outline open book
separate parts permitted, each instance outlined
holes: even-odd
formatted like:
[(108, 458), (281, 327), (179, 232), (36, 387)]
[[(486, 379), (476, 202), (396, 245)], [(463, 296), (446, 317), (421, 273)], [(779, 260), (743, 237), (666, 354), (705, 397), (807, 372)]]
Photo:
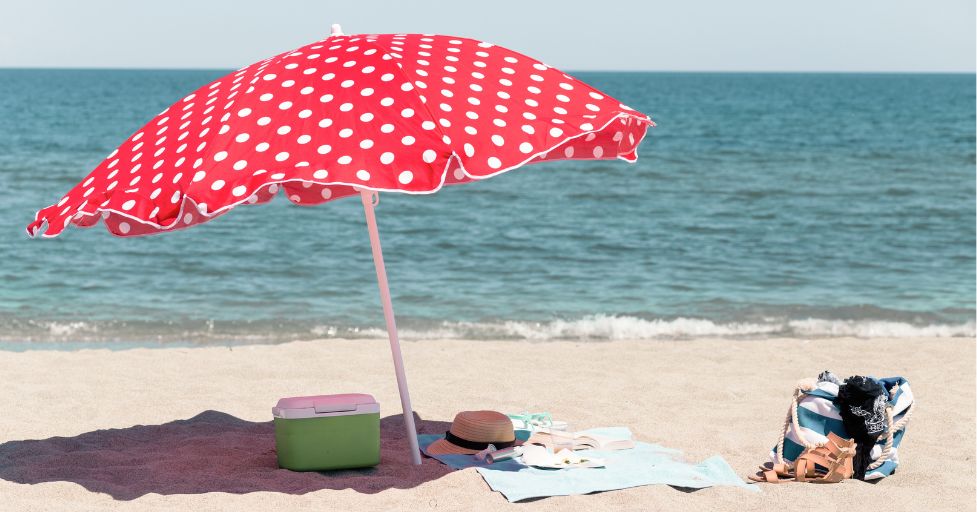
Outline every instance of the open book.
[(551, 449), (568, 447), (572, 444), (572, 450), (590, 449), (605, 450), (621, 450), (634, 448), (634, 441), (630, 438), (613, 437), (586, 432), (567, 432), (553, 430), (555, 431), (537, 431), (532, 433), (525, 444), (539, 444)]

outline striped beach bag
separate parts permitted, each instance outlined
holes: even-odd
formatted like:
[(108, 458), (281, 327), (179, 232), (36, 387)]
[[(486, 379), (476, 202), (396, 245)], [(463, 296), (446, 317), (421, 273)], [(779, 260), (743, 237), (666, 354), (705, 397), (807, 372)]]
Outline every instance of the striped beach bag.
[[(846, 431), (839, 409), (835, 402), (839, 392), (839, 386), (836, 382), (805, 380), (798, 383), (785, 422), (782, 434), (771, 455), (774, 464), (792, 464), (804, 450), (824, 445), (828, 441), (827, 434), (832, 433), (846, 439), (850, 437)], [(887, 429), (879, 438), (869, 455), (871, 462), (867, 467), (864, 479), (868, 481), (881, 479), (891, 475), (899, 465), (898, 449), (905, 434), (907, 424), (913, 411), (914, 398), (908, 381), (901, 377), (877, 378), (887, 392), (884, 412), (865, 411), (867, 421), (884, 422)]]

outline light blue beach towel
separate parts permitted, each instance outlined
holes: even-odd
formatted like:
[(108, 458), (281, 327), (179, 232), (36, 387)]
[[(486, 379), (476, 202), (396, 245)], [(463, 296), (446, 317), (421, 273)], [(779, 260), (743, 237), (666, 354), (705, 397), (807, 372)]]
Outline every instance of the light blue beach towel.
[[(746, 484), (720, 456), (714, 456), (698, 464), (691, 464), (681, 461), (681, 452), (653, 444), (636, 442), (633, 449), (612, 451), (582, 450), (576, 452), (584, 456), (605, 459), (606, 467), (556, 470), (540, 469), (526, 466), (512, 459), (491, 464), (479, 461), (470, 455), (435, 455), (434, 458), (455, 469), (475, 467), (491, 488), (501, 493), (511, 502), (540, 497), (583, 494), (654, 484), (696, 489), (717, 486), (733, 486), (758, 491), (756, 487)], [(622, 426), (587, 430), (583, 432), (619, 438), (631, 438), (631, 432)], [(419, 440), (422, 450), (444, 436), (440, 435), (420, 435)], [(530, 435), (529, 431), (516, 431), (517, 438), (524, 440)]]

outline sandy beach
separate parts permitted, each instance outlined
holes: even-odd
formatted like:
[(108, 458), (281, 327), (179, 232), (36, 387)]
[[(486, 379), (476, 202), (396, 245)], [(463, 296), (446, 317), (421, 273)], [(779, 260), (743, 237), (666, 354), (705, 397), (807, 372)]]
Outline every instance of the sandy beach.
[[(385, 340), (323, 340), (276, 345), (160, 349), (0, 352), (0, 373), (5, 391), (0, 396), (0, 490), (4, 510), (326, 510), (484, 510), (520, 507), (542, 510), (849, 510), (867, 506), (881, 510), (962, 510), (974, 507), (975, 351), (973, 339), (948, 339), (857, 339), (732, 341), (723, 340), (612, 342), (528, 342), (432, 340), (405, 343), (404, 352), (421, 433), (443, 432), (457, 410), (491, 408), (503, 411), (546, 410), (578, 427), (621, 425), (630, 427), (638, 439), (681, 449), (690, 461), (720, 454), (745, 478), (764, 457), (776, 438), (795, 381), (828, 368), (840, 374), (904, 375), (912, 382), (919, 406), (900, 452), (903, 464), (897, 474), (875, 485), (854, 481), (828, 486), (797, 484), (763, 487), (760, 494), (727, 487), (687, 492), (660, 485), (583, 496), (555, 497), (515, 506), (490, 490), (474, 470), (452, 471), (428, 458), (420, 468), (408, 467), (392, 365)], [(328, 474), (287, 472), (276, 468), (270, 408), (280, 396), (368, 391), (381, 401), (383, 462), (376, 469)]]

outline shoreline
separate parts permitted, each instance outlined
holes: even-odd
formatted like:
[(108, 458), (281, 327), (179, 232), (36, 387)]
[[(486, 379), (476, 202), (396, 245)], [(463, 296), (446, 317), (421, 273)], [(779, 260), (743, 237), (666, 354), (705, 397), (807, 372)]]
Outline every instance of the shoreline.
[[(312, 506), (382, 509), (431, 506), (451, 510), (501, 509), (510, 505), (473, 471), (452, 472), (428, 458), (414, 471), (407, 466), (396, 385), (386, 339), (329, 339), (270, 345), (0, 352), (0, 375), (6, 390), (0, 397), (0, 492), (12, 509), (56, 509), (68, 503), (76, 510), (187, 508), (195, 510), (293, 508)], [(828, 369), (840, 374), (902, 375), (909, 379), (920, 404), (900, 451), (902, 465), (895, 475), (875, 485), (852, 481), (830, 487), (796, 484), (762, 487), (759, 495), (725, 487), (687, 493), (663, 486), (650, 486), (585, 496), (555, 497), (533, 503), (534, 510), (585, 507), (600, 509), (780, 510), (795, 505), (856, 508), (870, 501), (891, 510), (952, 510), (971, 506), (975, 498), (973, 458), (959, 456), (959, 447), (972, 448), (975, 431), (975, 343), (969, 338), (831, 339), (776, 338), (731, 343), (726, 339), (569, 342), (434, 340), (406, 341), (402, 344), (413, 403), (423, 432), (441, 432), (458, 410), (488, 408), (509, 412), (546, 410), (577, 428), (628, 426), (637, 438), (683, 451), (689, 461), (720, 455), (744, 478), (768, 457), (796, 381)], [(330, 475), (289, 473), (274, 468), (273, 442), (268, 444), (269, 409), (280, 396), (366, 391), (381, 403), (383, 460), (377, 470)]]

